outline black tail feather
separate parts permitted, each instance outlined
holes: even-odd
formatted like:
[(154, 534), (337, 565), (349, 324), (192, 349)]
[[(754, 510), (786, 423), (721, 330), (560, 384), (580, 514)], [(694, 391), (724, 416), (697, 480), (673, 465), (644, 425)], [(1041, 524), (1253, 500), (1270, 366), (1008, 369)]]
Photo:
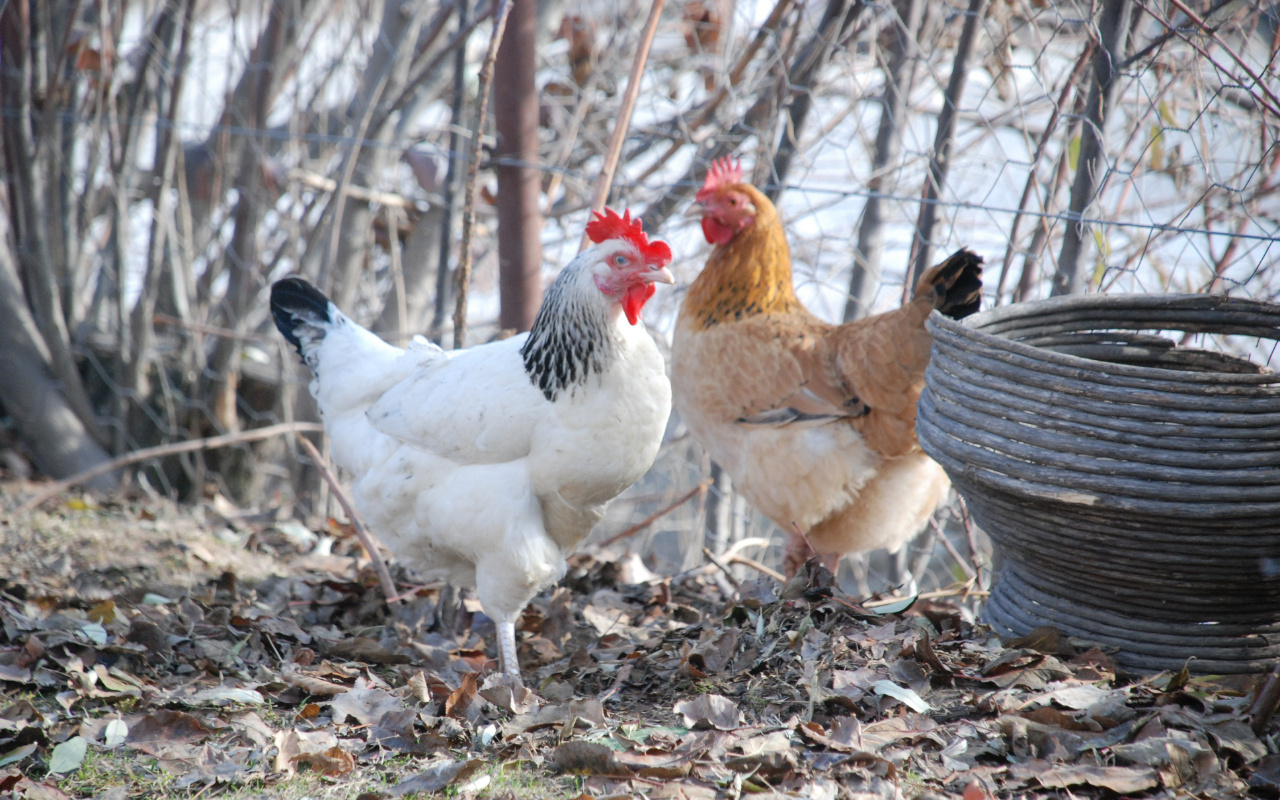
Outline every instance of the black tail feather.
[(982, 296), (982, 282), (983, 258), (967, 249), (961, 248), (932, 270), (933, 275), (925, 274), (935, 295), (934, 305), (941, 313), (954, 319), (962, 319), (976, 312), (980, 307)]
[(297, 330), (304, 325), (323, 330), (322, 326), (332, 322), (329, 312), (330, 301), (320, 290), (302, 278), (290, 277), (276, 282), (271, 288), (270, 309), (277, 328), (290, 344), (303, 356), (301, 340)]

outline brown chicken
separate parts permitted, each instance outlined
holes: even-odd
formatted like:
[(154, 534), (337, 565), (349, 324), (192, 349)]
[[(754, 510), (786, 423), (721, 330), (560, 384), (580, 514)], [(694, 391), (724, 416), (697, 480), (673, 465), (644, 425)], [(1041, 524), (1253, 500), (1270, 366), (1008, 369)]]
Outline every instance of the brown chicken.
[(963, 249), (921, 275), (911, 300), (899, 309), (843, 325), (828, 324), (804, 309), (794, 292), (788, 243), (775, 206), (759, 191), (742, 180), (741, 166), (724, 159), (714, 163), (697, 198), (705, 237), (716, 247), (682, 303), (672, 347), (673, 402), (691, 431), (751, 503), (784, 530), (795, 533), (786, 551), (789, 574), (808, 557), (810, 545), (832, 569), (841, 555), (883, 547), (895, 552), (922, 527), (946, 494), (950, 482), (940, 467), (920, 450), (914, 432), (917, 405), (930, 355), (931, 338), (923, 323), (934, 308), (958, 320), (974, 312), (980, 305), (982, 258)]

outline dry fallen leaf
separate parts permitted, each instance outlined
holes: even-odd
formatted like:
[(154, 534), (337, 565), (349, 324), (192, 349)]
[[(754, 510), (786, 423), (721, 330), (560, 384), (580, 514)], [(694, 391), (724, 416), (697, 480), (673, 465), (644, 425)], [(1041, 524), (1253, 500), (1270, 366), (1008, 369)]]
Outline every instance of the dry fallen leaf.
[(296, 772), (303, 765), (328, 777), (339, 777), (349, 774), (355, 767), (354, 757), (339, 746), (336, 736), (331, 731), (310, 731), (284, 730), (277, 733), (275, 737), (277, 755), (275, 764), (277, 771), (289, 774)]
[(621, 763), (610, 748), (601, 744), (579, 740), (574, 740), (560, 745), (551, 756), (549, 763), (557, 770), (565, 773), (585, 775), (600, 775), (618, 777), (630, 777), (633, 773), (628, 767)]
[(395, 785), (387, 792), (393, 797), (399, 797), (408, 794), (429, 794), (438, 792), (456, 783), (464, 781), (482, 767), (485, 762), (477, 759), (462, 761), (445, 760), (432, 765), (418, 774)]
[(400, 699), (386, 691), (372, 687), (364, 678), (358, 678), (355, 685), (348, 691), (338, 695), (329, 703), (335, 723), (344, 722), (348, 716), (355, 719), (362, 725), (370, 725), (379, 721), (385, 714), (403, 710), (404, 704)]
[(720, 695), (714, 694), (704, 694), (691, 699), (684, 700), (675, 704), (674, 712), (683, 716), (686, 726), (697, 729), (713, 728), (726, 731), (738, 728), (740, 714), (736, 703)]
[(153, 755), (161, 755), (169, 748), (204, 741), (213, 733), (201, 720), (186, 712), (162, 709), (147, 715), (130, 726), (125, 741), (126, 745)]
[(316, 696), (335, 696), (348, 691), (350, 687), (325, 680), (296, 668), (289, 668), (282, 673), (281, 677), (286, 683), (298, 687), (308, 694)]
[(470, 672), (463, 676), (462, 685), (449, 695), (444, 704), (444, 712), (446, 716), (467, 720), (473, 722), (478, 719), (482, 709), (482, 700), (478, 699), (478, 673)]
[(1087, 765), (1057, 765), (1042, 761), (1034, 761), (1010, 769), (1010, 773), (1026, 779), (1035, 779), (1046, 788), (1064, 788), (1082, 785), (1088, 785), (1107, 789), (1122, 795), (1130, 795), (1160, 786), (1160, 779), (1155, 769), (1143, 767), (1126, 767)]

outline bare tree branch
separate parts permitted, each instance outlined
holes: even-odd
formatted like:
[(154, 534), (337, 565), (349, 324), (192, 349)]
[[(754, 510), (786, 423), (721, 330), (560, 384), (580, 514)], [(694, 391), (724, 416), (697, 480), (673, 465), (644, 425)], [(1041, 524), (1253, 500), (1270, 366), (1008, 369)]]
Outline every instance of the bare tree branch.
[(970, 0), (953, 62), (952, 71), (944, 97), (924, 188), (919, 217), (912, 243), (911, 257), (912, 267), (909, 279), (904, 282), (904, 299), (908, 297), (918, 278), (932, 264), (932, 237), (938, 210), (937, 202), (945, 185), (950, 166), (957, 111), (967, 77), (968, 65), (987, 6), (987, 0)]
[[(591, 210), (595, 212), (602, 211), (606, 204), (612, 186), (614, 175), (630, 123), (648, 55), (665, 0), (654, 0), (633, 59), (627, 86), (613, 131), (610, 138), (601, 175), (591, 202)], [(579, 246), (579, 253), (586, 247), (588, 240), (585, 231)]]
[(170, 443), (134, 451), (115, 458), (105, 463), (49, 485), (18, 507), (20, 512), (33, 509), (74, 486), (86, 483), (99, 476), (126, 466), (148, 460), (162, 458), (183, 453), (214, 449), (261, 440), (284, 434), (310, 432), (324, 432), (321, 423), (305, 422), (291, 422), (229, 434)]
[[(847, 0), (829, 0), (816, 32), (796, 59), (796, 76), (784, 75), (784, 93), (792, 96), (773, 162), (770, 185), (765, 187), (765, 194), (775, 203), (782, 191), (798, 145), (799, 136), (811, 109), (814, 84), (846, 32), (866, 7), (865, 3), (858, 1), (851, 3)], [(802, 75), (806, 78), (803, 82), (797, 79)]]
[(473, 138), (465, 189), (459, 264), (455, 274), (456, 302), (454, 316), (453, 348), (460, 349), (465, 345), (466, 327), (467, 291), (470, 280), (473, 256), (471, 251), (475, 217), (475, 204), (478, 191), (479, 158), (483, 136), (489, 89), (492, 80), (497, 51), (502, 39), (512, 0), (500, 0), (495, 14), (493, 28), (487, 52), (479, 74), (479, 81), (477, 106), (471, 134)]
[(906, 0), (906, 19), (895, 17), (891, 30), (890, 60), (884, 71), (885, 85), (867, 189), (868, 195), (859, 226), (855, 255), (843, 317), (844, 321), (859, 319), (868, 313), (871, 299), (879, 285), (881, 262), (884, 246), (883, 194), (891, 189), (891, 177), (897, 173), (891, 166), (900, 156), (902, 132), (907, 123), (908, 99), (915, 84), (920, 58), (918, 39), (927, 15), (927, 0)]
[(1037, 169), (1070, 95), (1075, 89), (1092, 53), (1091, 41), (1084, 49), (1073, 70), (1064, 82), (1052, 111), (1031, 158), (1031, 165), (1018, 206), (1018, 213), (1014, 217), (1010, 230), (1009, 239), (995, 291), (995, 305), (1000, 305), (1007, 278), (1017, 245), (1020, 225), (1024, 215), (1021, 213), (1026, 207), (1034, 188), (1039, 184)]
[(1105, 129), (1119, 73), (1115, 69), (1125, 50), (1133, 4), (1131, 0), (1104, 0), (1099, 24), (1100, 42), (1094, 53), (1094, 77), (1087, 102), (1085, 123), (1082, 130), (1075, 178), (1073, 182), (1068, 212), (1071, 218), (1067, 225), (1050, 296), (1073, 294), (1080, 292), (1080, 257), (1084, 248), (1084, 239), (1087, 227), (1080, 219), (1093, 202), (1104, 165)]

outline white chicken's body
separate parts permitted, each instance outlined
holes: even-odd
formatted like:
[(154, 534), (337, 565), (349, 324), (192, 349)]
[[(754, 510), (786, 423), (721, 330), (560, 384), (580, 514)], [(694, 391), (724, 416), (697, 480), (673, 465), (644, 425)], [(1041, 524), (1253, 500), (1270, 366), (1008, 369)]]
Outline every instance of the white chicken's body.
[(289, 318), (299, 349), (315, 373), (310, 389), (319, 406), (334, 461), (350, 474), (355, 503), (373, 530), (401, 562), (427, 576), (476, 586), (479, 601), (499, 627), (500, 656), (514, 674), (514, 620), (533, 595), (565, 574), (565, 558), (603, 516), (607, 503), (640, 478), (656, 458), (670, 410), (670, 388), (661, 354), (642, 324), (629, 324), (617, 302), (600, 293), (585, 253), (568, 266), (549, 292), (533, 332), (462, 351), (445, 351), (419, 338), (405, 350), (391, 346), (341, 314), (330, 302), (323, 323), (308, 322), (305, 309)]
[[(631, 326), (619, 315), (613, 330), (618, 348), (612, 366), (588, 384), (549, 402), (526, 375), (520, 353), (528, 334), (472, 349), (448, 352), (422, 342), (400, 351), (343, 318), (352, 335), (327, 335), (313, 392), (323, 416), (334, 461), (352, 474), (354, 500), (376, 533), (401, 562), (429, 576), (476, 585), (481, 602), (494, 618), (513, 617), (540, 589), (564, 575), (565, 557), (603, 516), (606, 504), (642, 476), (655, 459), (670, 408), (670, 390), (659, 351), (641, 326)], [(342, 381), (325, 381), (327, 359), (351, 364)], [(432, 409), (449, 409), (445, 424), (429, 415)]]

